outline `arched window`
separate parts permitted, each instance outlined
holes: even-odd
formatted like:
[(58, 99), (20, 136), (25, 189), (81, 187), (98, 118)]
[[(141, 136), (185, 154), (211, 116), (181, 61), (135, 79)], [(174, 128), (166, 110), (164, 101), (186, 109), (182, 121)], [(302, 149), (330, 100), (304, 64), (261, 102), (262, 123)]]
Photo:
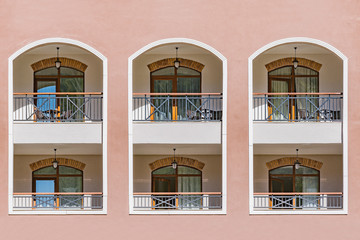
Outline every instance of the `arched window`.
[[(303, 66), (298, 66), (295, 70), (294, 66), (286, 66), (270, 71), (268, 74), (268, 93), (319, 93), (319, 72)], [(311, 98), (311, 102), (307, 102), (303, 95), (296, 99), (293, 94), (289, 100), (284, 95), (273, 95), (271, 101), (275, 111), (272, 113), (273, 120), (296, 119), (315, 117), (314, 113), (319, 105), (319, 100), (315, 98)], [(317, 97), (317, 95), (307, 95), (311, 97)]]
[(174, 170), (171, 165), (166, 167), (163, 167), (153, 171), (152, 174), (152, 192), (202, 192), (202, 172), (194, 168), (189, 167), (185, 166), (179, 166)]
[(44, 92), (84, 92), (84, 72), (72, 68), (66, 67), (61, 67), (58, 69), (55, 67), (50, 67), (34, 72), (34, 91), (39, 93)]
[(290, 166), (285, 166), (273, 169), (269, 171), (269, 192), (319, 192), (320, 188), (320, 172), (317, 170), (309, 167), (301, 166), (297, 169), (292, 165), (288, 165)]
[(189, 68), (183, 67), (176, 68), (173, 66), (167, 67), (151, 72), (151, 92), (154, 93), (201, 93), (201, 73), (195, 70)]
[(55, 169), (51, 166), (45, 167), (32, 172), (32, 181), (33, 185), (32, 186), (33, 192), (39, 193), (43, 192), (47, 193), (58, 192), (83, 192), (83, 171), (71, 167), (65, 166), (59, 166)]
[[(34, 72), (34, 92), (41, 93), (71, 92), (84, 92), (84, 72), (68, 67), (61, 67), (58, 69), (55, 67), (50, 67)], [(34, 103), (37, 107), (37, 111), (41, 111), (41, 114), (35, 112), (41, 120), (41, 115), (46, 115), (46, 119), (53, 119), (66, 117), (67, 118), (70, 116), (75, 119), (82, 119), (84, 110), (84, 99), (82, 95), (69, 95), (69, 96), (45, 94), (35, 96)]]
[(286, 66), (270, 71), (268, 74), (268, 91), (272, 93), (291, 92), (307, 92), (312, 93), (319, 92), (319, 72), (303, 66), (298, 66), (296, 69), (292, 66)]

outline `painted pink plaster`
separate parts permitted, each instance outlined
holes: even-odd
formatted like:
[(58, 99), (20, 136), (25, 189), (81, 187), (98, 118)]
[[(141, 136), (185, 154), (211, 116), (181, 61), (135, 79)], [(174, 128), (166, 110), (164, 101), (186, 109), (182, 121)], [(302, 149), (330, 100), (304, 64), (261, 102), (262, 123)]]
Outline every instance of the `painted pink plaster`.
[[(144, 0), (130, 1), (108, 0), (103, 1), (75, 0), (52, 1), (42, 0), (25, 1), (15, 0), (2, 0), (0, 11), (0, 105), (5, 113), (8, 106), (7, 97), (8, 57), (27, 44), (40, 39), (51, 37), (63, 37), (81, 41), (95, 48), (108, 58), (109, 99), (108, 164), (108, 214), (103, 216), (84, 215), (50, 216), (13, 216), (8, 216), (7, 147), (7, 113), (0, 119), (0, 239), (190, 239), (340, 239), (359, 239), (360, 200), (360, 139), (360, 112), (357, 105), (360, 100), (360, 87), (359, 76), (360, 54), (359, 1), (314, 0), (292, 1), (275, 0), (271, 1), (249, 0), (238, 1), (194, 0), (173, 1), (159, 0), (148, 1)], [(349, 58), (349, 215), (286, 216), (282, 215), (264, 216), (249, 216), (248, 201), (248, 117), (237, 118), (236, 109), (248, 107), (247, 64), (248, 57), (259, 48), (278, 39), (298, 36), (310, 37), (332, 44)], [(122, 113), (127, 112), (127, 104), (117, 104), (127, 102), (127, 58), (142, 47), (156, 40), (173, 37), (186, 37), (206, 43), (221, 52), (228, 60), (228, 190), (228, 215), (214, 216), (204, 215), (170, 216), (128, 215), (128, 154), (127, 117)]]

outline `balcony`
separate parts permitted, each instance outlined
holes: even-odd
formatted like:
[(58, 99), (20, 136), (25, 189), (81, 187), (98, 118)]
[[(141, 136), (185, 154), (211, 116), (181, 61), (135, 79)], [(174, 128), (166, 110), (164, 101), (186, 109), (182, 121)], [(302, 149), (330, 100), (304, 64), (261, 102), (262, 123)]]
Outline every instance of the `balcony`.
[(15, 144), (21, 144), (38, 143), (42, 144), (55, 143), (74, 143), (81, 144), (85, 143), (94, 144), (102, 143), (102, 117), (103, 98), (102, 93), (94, 92), (85, 93), (81, 92), (71, 93), (58, 92), (56, 93), (14, 93), (13, 103), (14, 141)]
[(342, 120), (343, 116), (342, 107), (342, 100), (343, 98), (341, 93), (253, 93), (253, 110), (254, 144), (265, 144), (269, 143), (276, 144), (299, 143), (311, 143), (315, 144), (328, 143), (335, 144), (342, 143)]
[(342, 93), (265, 93), (253, 93), (253, 121), (258, 122), (323, 122), (342, 121)]
[(103, 193), (93, 192), (88, 193), (82, 192), (75, 192), (73, 193), (68, 192), (64, 193), (13, 193), (13, 209), (17, 211), (24, 210), (42, 210), (61, 211), (68, 210), (74, 211), (80, 210), (84, 211), (95, 210), (102, 210), (103, 206)]
[(83, 93), (79, 92), (73, 93), (67, 93), (59, 92), (57, 93), (14, 93), (14, 114), (13, 119), (15, 122), (19, 121), (42, 122), (50, 122), (54, 123), (63, 122), (102, 122), (102, 93)]
[(222, 93), (148, 93), (144, 94), (140, 93), (141, 94), (133, 94), (133, 121), (150, 121), (154, 122), (169, 121), (221, 121), (222, 117)]
[(138, 211), (143, 210), (190, 210), (194, 211), (201, 210), (217, 210), (222, 209), (222, 196), (221, 192), (208, 192), (210, 193), (202, 192), (198, 193), (194, 192), (188, 193), (177, 193), (158, 192), (154, 193), (134, 193), (133, 196), (134, 200), (134, 204), (133, 208)]
[(133, 96), (133, 127), (134, 143), (139, 144), (146, 144), (157, 143), (170, 144), (168, 143), (179, 144), (189, 143), (196, 144), (221, 144), (222, 104), (222, 93), (148, 93), (144, 94), (140, 93)]

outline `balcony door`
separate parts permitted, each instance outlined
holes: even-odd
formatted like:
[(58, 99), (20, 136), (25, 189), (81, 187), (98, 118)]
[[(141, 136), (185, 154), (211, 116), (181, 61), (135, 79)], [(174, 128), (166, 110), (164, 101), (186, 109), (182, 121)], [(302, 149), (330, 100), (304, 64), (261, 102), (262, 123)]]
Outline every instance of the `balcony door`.
[[(292, 66), (286, 66), (273, 70), (268, 73), (268, 93), (319, 93), (319, 72), (306, 67), (298, 66), (296, 69)], [(305, 100), (304, 96), (300, 95), (295, 99), (293, 98), (297, 95), (292, 95), (290, 100), (287, 95), (272, 95), (269, 106), (272, 116), (272, 120), (284, 120), (297, 119), (306, 116), (307, 118), (312, 117), (316, 117), (314, 113), (319, 105), (318, 99), (314, 99), (310, 102)], [(314, 96), (313, 94), (308, 96)]]
[[(84, 73), (78, 70), (66, 67), (61, 67), (58, 69), (55, 67), (51, 67), (34, 72), (34, 92), (38, 93), (77, 92), (84, 92)], [(38, 111), (41, 111), (41, 114), (45, 115), (47, 119), (54, 119), (59, 118), (61, 114), (70, 116), (74, 111), (73, 118), (76, 119), (81, 119), (82, 115), (84, 99), (81, 95), (70, 95), (67, 97), (63, 95), (49, 94), (37, 95), (34, 103)]]
[[(201, 73), (195, 70), (189, 68), (183, 67), (176, 68), (172, 66), (151, 72), (151, 80), (150, 87), (152, 93), (201, 93)], [(196, 107), (200, 106), (200, 100), (198, 96), (191, 96), (186, 99), (185, 96), (170, 99), (166, 96), (159, 96), (154, 97), (153, 103), (158, 110), (154, 114), (154, 119), (159, 120), (178, 120), (187, 119), (189, 114), (194, 111)]]
[[(33, 188), (33, 192), (38, 193), (72, 193), (83, 192), (83, 171), (71, 167), (63, 166), (59, 166), (55, 169), (51, 166), (33, 171), (32, 176)], [(56, 206), (70, 207), (75, 206), (73, 207), (81, 206), (81, 201), (80, 203), (77, 196), (73, 195), (69, 195), (65, 197), (58, 199), (55, 198), (54, 195), (48, 194), (50, 195), (37, 195), (36, 199), (39, 204), (45, 204), (44, 206), (38, 205), (36, 206), (43, 207), (53, 207), (56, 201)]]
[[(302, 199), (298, 199), (295, 204), (292, 199), (294, 195), (286, 195), (286, 193), (309, 193), (313, 192), (315, 193), (319, 192), (320, 188), (320, 172), (315, 169), (303, 166), (297, 169), (292, 165), (277, 168), (269, 171), (269, 192), (278, 193), (285, 193), (277, 199), (276, 195), (272, 202), (273, 206), (288, 208), (289, 204), (293, 204), (304, 207), (305, 204), (313, 204), (317, 196), (302, 196), (307, 199), (304, 203)], [(305, 207), (311, 207), (310, 205)]]

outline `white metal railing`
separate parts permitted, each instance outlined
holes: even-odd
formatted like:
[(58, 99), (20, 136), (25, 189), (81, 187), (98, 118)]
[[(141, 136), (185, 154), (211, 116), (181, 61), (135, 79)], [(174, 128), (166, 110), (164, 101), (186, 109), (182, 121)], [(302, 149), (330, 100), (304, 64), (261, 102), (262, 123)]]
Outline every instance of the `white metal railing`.
[(71, 209), (88, 210), (103, 209), (103, 194), (98, 192), (75, 192), (73, 193), (13, 193), (13, 209), (16, 210), (30, 210), (28, 209), (36, 210), (43, 209), (52, 210)]
[(312, 210), (343, 209), (343, 194), (340, 192), (325, 192), (323, 193), (254, 193), (253, 204), (254, 210), (272, 210), (285, 209), (292, 210), (307, 209)]
[(214, 192), (180, 193), (175, 193), (158, 192), (154, 193), (133, 193), (133, 200), (134, 204), (133, 206), (134, 210), (158, 210), (162, 209), (169, 210), (214, 210), (222, 208), (222, 194), (219, 192)]

